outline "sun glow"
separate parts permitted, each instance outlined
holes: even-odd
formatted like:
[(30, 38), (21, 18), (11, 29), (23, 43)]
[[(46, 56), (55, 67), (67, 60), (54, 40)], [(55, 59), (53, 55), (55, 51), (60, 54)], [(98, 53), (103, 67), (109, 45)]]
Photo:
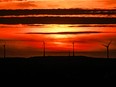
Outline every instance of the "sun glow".
[(50, 35), (50, 37), (57, 39), (58, 38), (59, 39), (68, 38), (67, 35), (61, 35), (53, 34), (55, 35)]
[[(46, 25), (44, 29), (36, 30), (36, 32), (39, 32), (39, 33), (51, 33), (51, 34), (45, 36), (56, 40), (63, 40), (64, 41), (64, 40), (68, 40), (69, 38), (73, 38), (75, 36), (70, 34), (52, 34), (52, 33), (60, 33), (60, 32), (62, 33), (62, 32), (77, 32), (77, 31), (80, 31), (81, 29), (70, 28), (72, 27), (66, 26), (66, 25), (47, 25), (47, 26)], [(47, 28), (46, 27), (47, 27)], [(41, 30), (41, 31), (40, 30)]]
[(64, 25), (47, 25), (49, 26), (45, 26), (48, 28), (41, 31), (42, 32), (52, 32), (50, 33), (59, 32), (75, 32), (76, 30), (71, 28), (71, 27)]

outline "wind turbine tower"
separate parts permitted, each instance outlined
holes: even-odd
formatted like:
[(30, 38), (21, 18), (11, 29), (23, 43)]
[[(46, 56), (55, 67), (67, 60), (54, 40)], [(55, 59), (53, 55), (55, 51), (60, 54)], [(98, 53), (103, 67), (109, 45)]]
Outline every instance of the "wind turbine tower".
[(74, 40), (72, 44), (73, 44), (73, 56), (75, 56), (74, 47)]
[(4, 58), (6, 58), (6, 45), (5, 44), (3, 45), (4, 51)]
[(45, 56), (45, 42), (43, 40), (43, 56)]
[(110, 46), (112, 41), (111, 41), (106, 45), (103, 44), (104, 48), (105, 46), (107, 50), (107, 58), (109, 58), (109, 46)]
[(3, 58), (6, 58), (6, 45), (5, 41), (2, 40), (1, 43), (2, 41), (3, 51)]

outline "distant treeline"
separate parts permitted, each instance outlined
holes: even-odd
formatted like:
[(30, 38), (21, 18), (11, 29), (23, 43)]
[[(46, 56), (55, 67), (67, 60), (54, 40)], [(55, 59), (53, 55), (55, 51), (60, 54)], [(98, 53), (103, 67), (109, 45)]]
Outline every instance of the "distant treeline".
[(1, 16), (0, 21), (0, 23), (3, 24), (116, 24), (116, 18), (108, 18), (94, 17), (16, 17), (2, 18)]
[(7, 9), (9, 10), (2, 10), (4, 9), (0, 10), (0, 16), (11, 15), (32, 15), (37, 14), (35, 15), (39, 14), (43, 14), (54, 15), (68, 15), (83, 14), (108, 14), (106, 15), (116, 14), (116, 9), (21, 9), (13, 10)]

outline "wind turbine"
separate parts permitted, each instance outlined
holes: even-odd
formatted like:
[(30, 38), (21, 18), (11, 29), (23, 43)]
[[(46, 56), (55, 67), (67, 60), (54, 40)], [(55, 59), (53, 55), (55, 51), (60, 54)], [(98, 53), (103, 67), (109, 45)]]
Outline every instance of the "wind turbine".
[(43, 56), (45, 56), (45, 41), (43, 41)]
[(68, 54), (69, 53), (68, 57), (69, 55), (70, 57), (70, 50), (69, 50)]
[(107, 44), (108, 45), (102, 44), (105, 48), (106, 46), (107, 52), (107, 58), (109, 58), (109, 47), (112, 41), (111, 41)]
[(75, 42), (79, 42), (78, 41), (74, 41), (72, 42), (73, 48), (73, 56), (75, 56)]
[(4, 51), (4, 58), (6, 58), (6, 45), (5, 44), (3, 45)]
[(75, 56), (74, 50), (75, 52), (74, 47), (75, 42), (73, 40), (72, 44), (73, 46), (73, 56)]
[(3, 58), (6, 58), (6, 46), (5, 41), (1, 41), (3, 42)]

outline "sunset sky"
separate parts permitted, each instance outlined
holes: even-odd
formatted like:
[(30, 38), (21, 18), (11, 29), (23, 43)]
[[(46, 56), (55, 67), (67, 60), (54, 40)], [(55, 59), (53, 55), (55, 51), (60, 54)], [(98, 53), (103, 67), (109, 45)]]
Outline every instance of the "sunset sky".
[[(114, 52), (116, 51), (116, 41), (115, 36), (116, 38), (116, 32), (115, 27), (77, 27), (80, 25), (57, 25), (59, 24), (54, 25), (50, 24), (52, 25), (40, 25), (36, 26), (22, 25), (0, 25), (1, 26), (0, 31), (1, 29), (0, 36), (0, 41), (4, 40), (6, 42), (7, 52), (7, 56), (24, 56), (28, 57), (38, 55), (43, 55), (43, 42), (41, 41), (45, 41), (46, 47), (46, 55), (60, 55), (67, 56), (70, 50), (71, 56), (72, 54), (72, 42), (75, 41), (75, 51), (77, 54), (75, 55), (81, 55), (90, 56), (97, 57), (95, 56), (102, 57), (106, 57), (106, 53), (105, 55), (106, 49), (102, 44), (108, 44), (110, 40), (113, 40), (112, 45), (111, 43), (110, 50), (111, 50), (110, 55), (111, 57), (115, 57), (116, 56)], [(3, 54), (2, 42), (0, 42), (0, 56), (4, 55)], [(53, 34), (51, 33), (56, 33), (59, 32), (69, 32), (70, 33), (69, 34)], [(46, 33), (50, 33), (51, 34), (46, 34)], [(74, 33), (70, 34), (71, 32), (72, 32)], [(99, 53), (99, 55), (96, 54)], [(94, 33), (97, 32), (99, 33)], [(84, 33), (81, 33), (82, 32)], [(90, 33), (87, 33), (88, 32)]]
[(91, 9), (96, 8), (111, 9), (115, 9), (116, 7), (116, 0), (0, 0), (0, 9), (49, 9), (56, 8), (54, 9), (61, 8), (87, 8)]
[[(112, 57), (116, 57), (116, 26), (116, 11), (115, 13), (116, 5), (116, 0), (0, 0), (0, 57), (3, 57), (3, 44), (6, 44), (7, 52), (7, 56), (21, 56), (25, 57), (38, 56), (43, 56), (43, 41), (45, 41), (46, 47), (46, 55), (56, 55), (54, 56), (61, 55), (69, 56), (69, 51), (72, 56), (73, 44), (71, 43), (75, 42), (75, 48), (74, 46), (75, 53), (76, 55), (80, 55), (96, 57), (106, 57), (106, 47), (103, 46), (103, 44), (107, 45), (111, 40), (113, 41), (110, 47), (110, 56)], [(80, 11), (77, 9), (73, 11), (74, 15), (66, 13), (67, 14), (62, 14), (64, 10), (60, 12), (55, 10), (56, 9), (60, 9), (58, 10), (64, 9), (70, 12), (72, 12), (68, 10), (74, 8), (91, 9), (89, 14), (87, 13), (82, 13), (76, 14), (75, 11), (78, 12)], [(113, 13), (107, 10), (104, 10), (105, 14), (103, 12), (102, 14), (103, 10), (99, 11), (101, 10), (98, 10), (96, 14), (94, 9), (108, 9), (114, 9)], [(57, 15), (53, 14), (48, 14), (48, 13), (52, 8), (51, 13), (55, 12), (60, 14)], [(25, 12), (20, 12), (20, 10), (1, 10), (3, 9), (19, 9)], [(48, 9), (47, 13), (40, 13), (43, 11), (45, 11), (45, 9)], [(39, 9), (37, 10), (23, 10), (21, 9)], [(27, 13), (31, 11), (33, 11), (31, 13)], [(35, 14), (34, 12), (40, 12)], [(85, 12), (81, 10), (80, 12)]]

